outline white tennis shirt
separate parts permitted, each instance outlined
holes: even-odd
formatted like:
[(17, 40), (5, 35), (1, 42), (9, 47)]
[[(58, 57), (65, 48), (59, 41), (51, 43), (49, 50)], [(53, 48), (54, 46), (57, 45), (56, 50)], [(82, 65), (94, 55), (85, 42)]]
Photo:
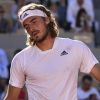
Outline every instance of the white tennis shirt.
[(67, 38), (61, 38), (57, 37), (55, 40), (53, 47), (54, 48), (45, 51), (41, 51), (37, 46), (29, 47), (26, 48), (19, 53), (14, 57), (12, 61), (11, 68), (10, 79), (9, 84), (16, 87), (22, 88), (25, 83), (28, 93), (28, 100), (77, 100), (77, 88), (78, 72), (80, 71), (85, 73), (89, 73), (95, 64), (99, 62), (97, 60), (94, 56), (90, 50), (85, 44), (81, 42), (76, 40), (72, 40)]

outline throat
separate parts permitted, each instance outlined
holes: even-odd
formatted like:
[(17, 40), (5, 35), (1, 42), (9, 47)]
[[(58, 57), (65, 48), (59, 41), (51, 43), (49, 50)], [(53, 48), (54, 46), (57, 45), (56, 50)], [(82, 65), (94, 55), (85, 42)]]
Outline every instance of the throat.
[(53, 48), (54, 43), (55, 39), (56, 38), (49, 38), (40, 43), (36, 43), (36, 45), (40, 50), (45, 51)]

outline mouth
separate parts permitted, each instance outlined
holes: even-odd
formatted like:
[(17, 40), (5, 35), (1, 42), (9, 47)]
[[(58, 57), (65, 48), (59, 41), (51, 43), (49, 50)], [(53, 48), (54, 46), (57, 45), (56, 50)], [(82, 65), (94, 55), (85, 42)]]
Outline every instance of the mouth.
[(39, 30), (36, 30), (32, 32), (32, 36), (36, 37), (39, 32)]

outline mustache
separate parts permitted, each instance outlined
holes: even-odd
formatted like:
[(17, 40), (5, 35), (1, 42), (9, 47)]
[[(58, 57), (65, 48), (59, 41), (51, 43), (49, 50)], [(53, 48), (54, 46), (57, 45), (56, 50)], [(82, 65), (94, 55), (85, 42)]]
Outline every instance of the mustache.
[(33, 29), (32, 34), (35, 35), (40, 32), (39, 31), (39, 30), (34, 30)]

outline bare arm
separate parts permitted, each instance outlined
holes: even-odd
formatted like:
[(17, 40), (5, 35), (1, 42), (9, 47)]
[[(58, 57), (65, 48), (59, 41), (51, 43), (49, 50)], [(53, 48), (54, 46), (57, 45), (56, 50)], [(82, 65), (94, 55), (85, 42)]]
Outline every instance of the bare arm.
[(92, 69), (90, 74), (92, 74), (100, 83), (100, 64), (95, 64), (93, 68)]
[(18, 100), (18, 98), (21, 88), (14, 87), (10, 85), (9, 84), (6, 96), (4, 100)]

